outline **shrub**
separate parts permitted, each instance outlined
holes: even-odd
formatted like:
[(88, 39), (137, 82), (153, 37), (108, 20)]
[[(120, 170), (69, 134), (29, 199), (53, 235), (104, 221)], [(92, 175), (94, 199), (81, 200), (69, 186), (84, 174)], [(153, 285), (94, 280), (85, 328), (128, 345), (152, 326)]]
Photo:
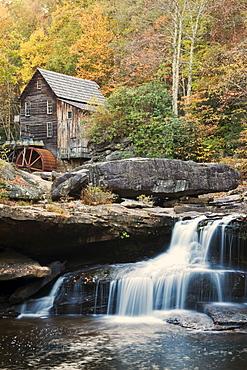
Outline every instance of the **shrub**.
[(194, 123), (177, 118), (173, 115), (171, 98), (170, 94), (162, 82), (158, 81), (153, 81), (137, 87), (122, 87), (108, 98), (107, 104), (95, 113), (93, 117), (93, 123), (89, 131), (89, 139), (93, 142), (99, 144), (107, 143), (114, 139), (128, 137), (135, 148), (134, 153), (135, 156), (156, 157), (163, 157), (183, 159), (195, 159), (197, 154), (197, 129)]
[(115, 201), (116, 197), (110, 190), (103, 186), (101, 187), (97, 187), (89, 186), (89, 185), (84, 189), (82, 190), (81, 197), (82, 202), (87, 205), (112, 204)]

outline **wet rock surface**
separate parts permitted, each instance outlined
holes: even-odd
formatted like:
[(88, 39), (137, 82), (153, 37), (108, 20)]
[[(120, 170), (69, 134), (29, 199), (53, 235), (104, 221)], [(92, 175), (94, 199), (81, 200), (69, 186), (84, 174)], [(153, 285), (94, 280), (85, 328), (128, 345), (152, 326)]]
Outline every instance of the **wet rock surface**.
[(165, 320), (167, 323), (180, 326), (186, 328), (194, 330), (207, 331), (217, 331), (232, 330), (237, 329), (241, 326), (235, 323), (227, 322), (222, 325), (213, 321), (211, 317), (207, 316), (206, 314), (189, 311), (180, 312), (174, 311), (166, 315), (169, 316)]
[[(247, 205), (247, 189), (237, 189), (222, 195), (198, 197), (199, 194), (223, 191), (236, 188), (238, 180), (238, 173), (226, 166), (216, 164), (200, 165), (190, 162), (163, 160), (132, 159), (105, 163), (90, 164), (69, 174), (59, 176), (52, 187), (53, 195), (59, 199), (65, 196), (79, 196), (81, 189), (88, 181), (95, 186), (106, 184), (121, 196), (133, 198), (140, 194), (151, 195), (155, 198), (154, 204), (126, 198), (119, 204), (107, 204), (95, 206), (86, 206), (79, 200), (50, 204), (46, 201), (27, 206), (0, 204), (0, 251), (11, 250), (19, 252), (36, 259), (43, 265), (58, 259), (74, 259), (80, 268), (88, 264), (124, 262), (133, 262), (152, 257), (164, 251), (169, 244), (172, 229), (175, 221), (180, 218), (193, 218), (203, 213), (211, 217), (220, 217), (224, 214), (234, 213), (241, 224), (246, 221)], [(82, 277), (75, 277), (73, 284), (67, 283), (60, 295), (59, 304), (55, 305), (58, 314), (71, 313), (72, 308), (77, 307), (76, 314), (92, 314), (94, 310), (106, 310), (107, 298), (97, 304), (95, 300), (95, 292), (99, 287), (98, 280), (89, 275)], [(42, 267), (26, 272), (24, 264), (21, 275), (11, 275), (13, 272), (8, 265), (1, 275), (6, 280), (33, 278), (37, 281), (22, 283), (11, 292), (9, 300), (13, 303), (17, 303), (33, 295), (45, 284), (61, 273), (53, 270), (52, 266), (44, 267), (50, 271), (40, 279)], [(200, 313), (191, 320), (177, 315), (168, 317), (167, 322), (198, 330), (223, 330), (245, 325), (244, 319), (232, 311), (228, 311), (229, 322), (225, 311), (225, 319), (221, 319), (218, 313), (211, 308), (207, 313), (206, 320), (202, 325)], [(8, 165), (4, 180), (10, 186), (18, 186), (25, 192), (28, 186), (39, 191), (39, 197), (50, 195), (49, 188), (51, 182), (41, 180), (32, 175), (18, 173)], [(243, 288), (240, 277), (232, 289), (240, 298)], [(106, 293), (109, 288), (109, 279), (102, 277), (99, 288)], [(239, 235), (246, 235), (246, 227), (239, 227)], [(27, 198), (23, 192), (19, 199), (36, 199), (36, 196)], [(77, 289), (81, 289), (80, 302), (78, 302)], [(11, 199), (10, 189), (6, 186), (5, 190)], [(18, 272), (18, 266), (13, 267)]]
[(208, 315), (212, 319), (215, 324), (220, 325), (230, 325), (247, 326), (247, 304), (243, 304), (217, 303), (210, 304), (206, 303), (200, 303), (197, 308), (201, 312), (203, 312)]
[(109, 289), (111, 277), (109, 275), (109, 271), (110, 267), (108, 266), (103, 267), (99, 266), (94, 268), (87, 269), (73, 274), (69, 274), (65, 279), (56, 297), (51, 313), (53, 314), (68, 315), (66, 314), (81, 315), (106, 314), (109, 294)]
[(56, 261), (49, 265), (48, 267), (51, 271), (50, 275), (47, 276), (41, 279), (37, 279), (33, 280), (30, 282), (28, 282), (19, 288), (12, 294), (8, 300), (10, 304), (15, 304), (23, 302), (26, 299), (30, 297), (39, 291), (43, 287), (47, 284), (55, 279), (65, 268), (64, 264), (63, 264), (58, 261)]

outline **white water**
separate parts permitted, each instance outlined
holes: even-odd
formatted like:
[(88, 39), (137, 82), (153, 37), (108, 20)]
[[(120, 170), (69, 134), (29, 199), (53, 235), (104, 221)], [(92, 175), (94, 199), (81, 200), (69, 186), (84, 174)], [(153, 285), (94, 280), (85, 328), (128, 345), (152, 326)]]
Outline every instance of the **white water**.
[(17, 318), (28, 317), (45, 317), (49, 315), (50, 310), (52, 307), (56, 296), (59, 289), (63, 282), (64, 278), (65, 277), (60, 277), (56, 282), (53, 287), (49, 295), (41, 298), (37, 299), (30, 300), (24, 303), (20, 308), (20, 314)]
[[(153, 259), (133, 264), (116, 266), (114, 273), (117, 277), (110, 284), (107, 315), (115, 314), (121, 316), (155, 316), (158, 312), (177, 309), (181, 310), (195, 309), (197, 302), (231, 302), (231, 291), (232, 277), (237, 271), (224, 268), (224, 261), (231, 258), (231, 250), (233, 242), (232, 235), (226, 237), (226, 229), (233, 219), (232, 215), (219, 219), (211, 220), (204, 216), (191, 220), (178, 221), (175, 225), (169, 250)], [(48, 296), (34, 300), (29, 300), (20, 307), (21, 317), (44, 317), (48, 316), (63, 282), (67, 275), (59, 278)], [(71, 293), (67, 289), (65, 294), (69, 301), (69, 308), (67, 314), (81, 314), (80, 308), (84, 304), (83, 291), (83, 281), (79, 280), (72, 287)], [(94, 313), (97, 313), (97, 302), (101, 295), (100, 284), (100, 279), (96, 284), (94, 301), (95, 305)], [(212, 243), (218, 252), (216, 268), (210, 265)]]
[[(150, 315), (156, 310), (184, 309), (189, 308), (190, 295), (194, 294), (197, 301), (203, 300), (212, 301), (223, 302), (223, 287), (228, 271), (221, 265), (217, 270), (211, 269), (208, 257), (212, 240), (216, 231), (220, 226), (225, 232), (225, 227), (231, 222), (232, 217), (228, 216), (218, 220), (207, 220), (204, 216), (193, 220), (179, 221), (175, 225), (169, 250), (156, 258), (136, 264), (129, 269), (123, 271), (119, 277), (111, 283), (108, 307), (108, 315), (113, 313), (123, 316), (129, 316)], [(218, 247), (220, 254), (220, 263), (223, 259), (225, 238), (222, 231), (221, 243)], [(199, 224), (203, 222), (203, 226), (198, 230)]]

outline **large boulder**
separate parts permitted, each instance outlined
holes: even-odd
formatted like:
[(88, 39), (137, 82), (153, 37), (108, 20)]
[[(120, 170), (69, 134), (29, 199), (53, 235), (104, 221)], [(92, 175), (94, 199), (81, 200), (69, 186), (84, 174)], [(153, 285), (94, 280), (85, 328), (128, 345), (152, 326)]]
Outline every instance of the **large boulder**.
[(29, 200), (36, 201), (42, 198), (45, 194), (50, 192), (51, 182), (43, 180), (40, 178), (34, 175), (21, 170), (17, 169), (11, 164), (0, 159), (0, 198), (19, 200)]
[(84, 187), (88, 180), (88, 171), (86, 170), (81, 170), (81, 171), (73, 173), (66, 173), (61, 176), (55, 180), (52, 186), (52, 190), (51, 195), (53, 200), (58, 200), (63, 197), (69, 196), (70, 197), (80, 197), (80, 194), (83, 187)]
[(0, 281), (13, 280), (21, 278), (39, 278), (46, 277), (51, 275), (51, 269), (45, 266), (41, 266), (38, 262), (31, 259), (21, 254), (12, 252), (2, 252), (0, 255)]
[(132, 198), (142, 194), (160, 197), (167, 197), (176, 198), (187, 195), (197, 195), (201, 194), (228, 191), (237, 187), (240, 176), (238, 172), (226, 165), (215, 163), (210, 163), (202, 164), (191, 161), (186, 161), (166, 159), (131, 158), (131, 159), (120, 160), (90, 164), (85, 166), (89, 171), (89, 183), (95, 186), (107, 185), (112, 191), (118, 194), (122, 197), (128, 197)]

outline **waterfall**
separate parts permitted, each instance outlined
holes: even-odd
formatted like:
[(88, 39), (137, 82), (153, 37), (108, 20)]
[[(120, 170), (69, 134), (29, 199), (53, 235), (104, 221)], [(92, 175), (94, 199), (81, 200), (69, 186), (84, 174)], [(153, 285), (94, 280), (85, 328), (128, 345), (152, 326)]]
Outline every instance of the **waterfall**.
[(18, 318), (27, 317), (41, 317), (48, 316), (52, 307), (53, 307), (54, 300), (64, 280), (64, 277), (60, 277), (56, 282), (51, 290), (49, 295), (38, 299), (29, 300), (20, 306), (20, 316), (18, 316)]
[[(232, 220), (233, 216), (227, 216), (221, 219), (208, 219), (204, 216), (190, 220), (181, 220), (176, 223), (174, 228), (170, 246), (167, 252), (160, 255), (153, 259), (136, 264), (130, 268), (123, 271), (118, 278), (111, 282), (108, 304), (107, 314), (127, 315), (130, 316), (149, 315), (156, 310), (185, 309), (195, 308), (195, 303), (201, 301), (222, 302), (231, 299), (228, 289), (225, 289), (229, 281), (229, 272), (234, 273), (235, 271), (224, 268), (223, 263), (225, 256), (226, 241), (225, 230)], [(217, 242), (218, 258), (218, 268), (212, 268), (209, 257), (212, 245)]]
[(203, 216), (193, 219), (186, 219), (175, 222), (169, 249), (155, 258), (145, 261), (135, 263), (110, 266), (93, 267), (67, 274), (57, 280), (49, 295), (42, 298), (29, 300), (20, 307), (21, 317), (26, 316), (42, 317), (50, 314), (83, 315), (95, 315), (102, 314), (128, 316), (152, 315), (157, 311), (177, 309), (196, 309), (197, 303), (202, 302), (225, 302), (245, 303), (247, 294), (246, 263), (246, 247), (241, 236), (239, 223), (235, 234), (236, 217), (232, 216), (223, 217), (215, 215), (210, 218)]

